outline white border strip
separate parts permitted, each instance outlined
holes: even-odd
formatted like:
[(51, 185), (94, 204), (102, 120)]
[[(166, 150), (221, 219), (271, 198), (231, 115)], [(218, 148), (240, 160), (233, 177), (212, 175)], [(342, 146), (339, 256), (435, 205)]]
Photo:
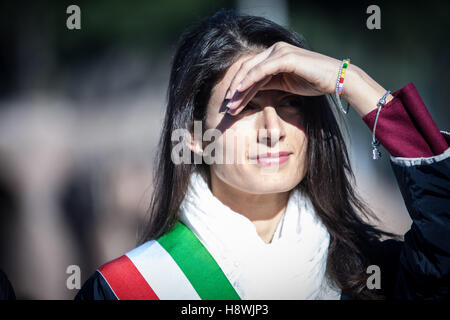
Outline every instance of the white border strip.
[(155, 240), (151, 240), (132, 250), (126, 254), (130, 259), (153, 290), (160, 300), (200, 300), (200, 297), (182, 271), (167, 251)]
[(430, 157), (416, 158), (412, 158), (396, 157), (390, 156), (391, 161), (398, 165), (403, 166), (412, 166), (427, 165), (431, 164), (447, 159), (450, 155), (450, 146), (446, 151), (439, 155)]

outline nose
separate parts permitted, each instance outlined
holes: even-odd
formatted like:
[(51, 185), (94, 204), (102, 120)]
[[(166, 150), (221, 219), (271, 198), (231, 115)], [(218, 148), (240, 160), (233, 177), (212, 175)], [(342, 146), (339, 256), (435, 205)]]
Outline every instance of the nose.
[(274, 107), (270, 106), (263, 107), (261, 118), (261, 124), (258, 131), (258, 142), (263, 143), (270, 147), (274, 146), (278, 141), (283, 140), (285, 136), (284, 127), (279, 116), (276, 111)]

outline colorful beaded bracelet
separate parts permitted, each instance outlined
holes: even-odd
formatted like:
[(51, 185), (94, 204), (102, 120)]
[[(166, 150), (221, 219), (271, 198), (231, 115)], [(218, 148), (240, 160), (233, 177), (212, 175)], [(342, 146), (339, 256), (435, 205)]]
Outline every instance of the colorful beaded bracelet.
[(338, 76), (336, 84), (336, 88), (335, 92), (338, 105), (343, 113), (347, 114), (349, 107), (348, 105), (346, 110), (345, 110), (342, 105), (340, 98), (341, 95), (343, 90), (343, 85), (346, 71), (348, 66), (350, 62), (349, 58), (345, 59), (344, 58), (339, 69)]

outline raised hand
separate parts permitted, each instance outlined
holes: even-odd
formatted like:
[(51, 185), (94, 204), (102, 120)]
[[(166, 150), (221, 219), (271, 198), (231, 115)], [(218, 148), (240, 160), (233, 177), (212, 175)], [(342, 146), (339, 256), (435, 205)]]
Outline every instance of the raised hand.
[[(316, 96), (335, 92), (337, 74), (341, 61), (319, 53), (297, 47), (284, 42), (278, 42), (260, 53), (255, 55), (244, 62), (236, 73), (230, 84), (229, 89), (225, 98), (230, 100), (227, 105), (230, 114), (235, 115), (241, 112), (259, 90), (280, 90), (304, 96)], [(350, 63), (345, 79), (343, 96), (355, 109), (362, 116), (375, 108), (378, 99), (384, 94), (385, 90), (359, 68)], [(393, 97), (389, 96), (388, 101)]]

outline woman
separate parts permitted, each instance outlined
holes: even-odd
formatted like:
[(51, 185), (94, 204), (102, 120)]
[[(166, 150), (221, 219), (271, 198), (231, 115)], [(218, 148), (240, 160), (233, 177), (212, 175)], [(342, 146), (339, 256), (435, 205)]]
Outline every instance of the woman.
[[(78, 294), (76, 299), (320, 299), (443, 298), (448, 295), (449, 259), (449, 154), (448, 135), (442, 134), (433, 122), (412, 83), (392, 95), (357, 66), (310, 51), (300, 36), (264, 18), (237, 14), (232, 11), (220, 11), (186, 32), (182, 37), (174, 57), (168, 93), (168, 104), (160, 143), (149, 222), (141, 245), (127, 254), (104, 265), (88, 280)], [(328, 97), (334, 93), (348, 101), (372, 131), (376, 117), (376, 139), (390, 152), (393, 168), (414, 224), (403, 240), (380, 240), (381, 236), (395, 237), (365, 222), (372, 214), (355, 193), (351, 181), (353, 176), (346, 148), (333, 112), (335, 106)], [(178, 132), (188, 132), (187, 139), (180, 141)], [(372, 269), (379, 272), (380, 277), (370, 278)], [(186, 146), (193, 152), (186, 158), (186, 149), (179, 146)]]

